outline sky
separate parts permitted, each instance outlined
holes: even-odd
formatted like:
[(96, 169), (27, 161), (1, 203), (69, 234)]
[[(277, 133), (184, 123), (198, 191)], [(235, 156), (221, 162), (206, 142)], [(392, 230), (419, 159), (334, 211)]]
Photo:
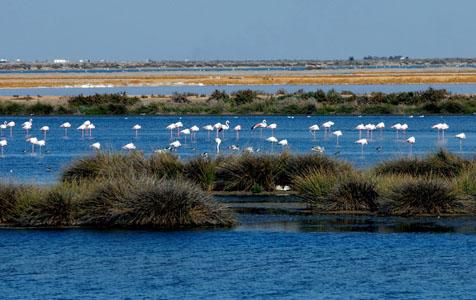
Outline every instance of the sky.
[(226, 59), (236, 60), (257, 59), (345, 59), (351, 56), (358, 58), (368, 55), (382, 56), (399, 55), (414, 57), (476, 57), (476, 23), (474, 19), (476, 1), (471, 0), (236, 0), (28, 0), (0, 0), (0, 58), (31, 60), (62, 58), (73, 60), (85, 59), (128, 60), (203, 60)]

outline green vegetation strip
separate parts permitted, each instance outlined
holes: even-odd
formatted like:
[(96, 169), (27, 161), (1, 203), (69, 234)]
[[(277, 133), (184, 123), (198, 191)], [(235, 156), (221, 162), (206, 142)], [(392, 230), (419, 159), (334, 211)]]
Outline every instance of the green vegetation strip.
[[(475, 214), (476, 194), (476, 162), (442, 151), (423, 158), (406, 159), (384, 162), (368, 170), (356, 170), (346, 163), (320, 155), (256, 155), (246, 154), (241, 156), (210, 158), (197, 157), (188, 161), (181, 161), (175, 156), (167, 153), (157, 154), (147, 157), (137, 151), (127, 154), (101, 153), (75, 161), (65, 169), (59, 183), (48, 187), (7, 183), (0, 184), (0, 224), (7, 226), (46, 227), (82, 226), (100, 228), (137, 228), (170, 229), (196, 227), (227, 227), (235, 224), (235, 219), (229, 207), (213, 199), (213, 193), (222, 194), (233, 192), (247, 194), (251, 192), (269, 194), (276, 191), (277, 186), (289, 185), (294, 195), (300, 198), (315, 213), (349, 213), (411, 216), (418, 215), (450, 215)], [(279, 209), (279, 200), (272, 209)]]
[[(326, 92), (319, 90), (312, 92), (298, 91), (294, 93), (288, 93), (282, 89), (275, 94), (260, 93), (250, 90), (243, 90), (228, 94), (223, 91), (215, 91), (209, 96), (193, 94), (175, 94), (171, 96), (163, 96), (157, 95), (136, 97), (125, 94), (99, 94), (88, 96), (81, 95), (68, 98), (67, 104), (48, 104), (39, 100), (34, 103), (20, 103), (14, 99), (21, 99), (18, 95), (9, 100), (0, 103), (0, 114), (7, 115), (25, 115), (29, 114), (42, 115), (63, 115), (67, 114), (86, 115), (163, 114), (290, 114), (347, 115), (351, 114), (362, 115), (407, 114), (471, 114), (476, 113), (476, 95), (465, 95), (451, 94), (445, 90), (436, 90), (431, 88), (425, 91), (417, 92), (384, 93), (376, 92), (368, 94), (358, 95), (347, 91), (337, 92), (333, 90)], [(29, 97), (22, 100), (34, 99)]]

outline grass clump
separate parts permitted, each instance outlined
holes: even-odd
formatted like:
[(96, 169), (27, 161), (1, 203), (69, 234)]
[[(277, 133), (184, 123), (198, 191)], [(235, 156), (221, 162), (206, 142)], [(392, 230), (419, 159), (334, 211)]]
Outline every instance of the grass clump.
[(451, 177), (455, 177), (464, 169), (468, 162), (463, 159), (444, 150), (441, 150), (434, 154), (422, 159), (417, 158), (407, 159), (401, 159), (384, 162), (375, 167), (374, 171), (378, 174), (405, 174), (415, 176), (428, 176)]
[[(168, 179), (178, 178), (183, 172), (183, 165), (175, 155), (168, 153), (155, 153), (148, 159), (147, 164), (143, 170), (151, 175), (155, 176), (158, 178), (170, 178)], [(142, 170), (135, 170), (139, 173)]]
[(264, 191), (273, 191), (285, 167), (284, 161), (278, 156), (272, 155), (261, 155), (243, 154), (242, 156), (236, 157), (230, 157), (224, 160), (217, 168), (217, 176), (216, 189), (227, 191), (251, 191), (252, 187), (257, 185), (261, 186)]
[(16, 185), (9, 183), (0, 183), (0, 223), (4, 223), (12, 220), (14, 216), (15, 210), (19, 200), (24, 188), (23, 186)]
[(142, 228), (167, 229), (172, 228), (206, 226), (230, 226), (234, 224), (234, 220), (227, 208), (213, 200), (210, 195), (204, 192), (196, 185), (179, 180), (158, 179), (151, 177), (141, 177), (133, 179), (109, 180), (97, 185), (80, 205), (80, 211), (79, 224), (88, 226)]
[(461, 212), (463, 207), (458, 196), (451, 187), (448, 182), (440, 179), (428, 178), (417, 178), (411, 181), (408, 181), (395, 187), (390, 195), (393, 205), (392, 203), (391, 213), (399, 215), (424, 215), (429, 214), (433, 215), (450, 214)]
[(209, 159), (211, 158), (206, 157), (199, 156), (185, 163), (183, 170), (185, 177), (195, 183), (201, 186), (201, 188), (207, 191), (211, 191), (214, 189), (216, 178), (216, 168), (220, 161)]
[(377, 202), (379, 195), (374, 184), (364, 179), (357, 177), (353, 178), (349, 178), (339, 183), (334, 187), (326, 198), (327, 205), (326, 209), (334, 211), (360, 211), (375, 212), (378, 210), (378, 206)]

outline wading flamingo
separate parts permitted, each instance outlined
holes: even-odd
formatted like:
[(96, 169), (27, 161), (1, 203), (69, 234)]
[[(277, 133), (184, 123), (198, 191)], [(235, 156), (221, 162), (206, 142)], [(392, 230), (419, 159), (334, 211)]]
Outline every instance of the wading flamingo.
[(10, 129), (10, 137), (12, 137), (12, 131), (14, 126), (15, 128), (15, 124), (16, 125), (14, 121), (11, 121), (7, 123), (7, 125)]
[(4, 136), (4, 132), (3, 131), (7, 129), (7, 123), (6, 121), (2, 124), (0, 124), (0, 136)]
[(273, 136), (269, 137), (265, 140), (271, 143), (271, 151), (273, 154), (274, 150), (274, 144), (278, 142), (277, 138)]
[(96, 151), (99, 152), (101, 148), (101, 144), (98, 142), (94, 143), (89, 146)]
[(464, 133), (460, 133), (456, 135), (455, 134), (455, 138), (459, 139), (460, 151), (462, 151), (462, 144), (463, 140), (467, 139), (466, 138), (466, 134)]
[(63, 128), (64, 130), (64, 138), (67, 138), (68, 137), (68, 133), (67, 132), (69, 128), (71, 128), (72, 125), (68, 122), (66, 122), (62, 124), (61, 123), (60, 128)]
[(166, 128), (166, 129), (170, 130), (170, 139), (174, 138), (173, 137), (173, 130), (177, 128), (176, 127), (175, 123), (171, 123), (173, 124), (169, 124)]
[(32, 152), (30, 153), (34, 154), (34, 147), (38, 141), (39, 140), (35, 137), (31, 137), (27, 139), (27, 143), (28, 141), (32, 146)]
[(252, 130), (259, 128), (260, 128), (260, 138), (262, 135), (262, 129), (267, 127), (267, 122), (266, 120), (262, 120), (264, 121), (255, 124), (251, 127), (251, 131)]
[(125, 145), (121, 148), (128, 151), (136, 150), (136, 146), (133, 143), (129, 143)]
[(412, 149), (413, 145), (416, 141), (415, 137), (413, 136), (409, 137), (406, 141), (410, 146), (410, 156), (412, 153)]
[(210, 134), (214, 129), (215, 128), (211, 125), (210, 124), (206, 125), (202, 128), (208, 132), (208, 135), (207, 140), (210, 140)]
[(359, 131), (359, 139), (363, 138), (362, 137), (362, 130), (365, 130), (366, 129), (364, 124), (360, 124), (356, 126), (355, 129)]
[(184, 136), (185, 143), (186, 145), (187, 137), (187, 136), (191, 135), (191, 133), (190, 129), (187, 128), (180, 131), (180, 134), (181, 132)]
[(182, 146), (180, 142), (180, 141), (177, 140), (169, 144), (169, 150), (175, 150)]
[(195, 125), (194, 125), (190, 128), (191, 134), (191, 140), (195, 140), (194, 139), (196, 140), (196, 134), (199, 130), (199, 127)]
[(137, 124), (133, 126), (132, 129), (133, 130), (135, 131), (135, 138), (139, 137), (138, 136), (138, 131), (142, 128), (141, 125)]
[(266, 127), (269, 129), (271, 129), (272, 134), (270, 135), (274, 136), (274, 131), (277, 127), (277, 124), (275, 123), (271, 123), (273, 124), (270, 124)]
[(36, 142), (36, 146), (37, 144), (39, 147), (39, 153), (41, 156), (42, 151), (42, 147), (44, 147), (46, 145), (46, 141), (44, 140), (39, 140)]
[(320, 130), (319, 126), (316, 124), (314, 124), (310, 126), (309, 129), (313, 136), (314, 141), (316, 138), (316, 132)]
[(1, 154), (2, 158), (4, 155), (4, 146), (5, 148), (8, 144), (7, 140), (3, 139), (4, 140), (0, 140)]
[(335, 136), (336, 136), (336, 144), (338, 147), (339, 143), (339, 137), (343, 135), (342, 131), (338, 130), (339, 131), (335, 131), (331, 133)]
[(222, 140), (220, 138), (216, 137), (215, 139), (216, 147), (216, 152), (218, 155), (220, 151), (220, 147)]
[(46, 140), (46, 135), (50, 128), (48, 127), (50, 126), (44, 126), (40, 128), (40, 132), (41, 130), (43, 133), (43, 139)]
[(360, 144), (361, 146), (361, 151), (363, 155), (363, 151), (364, 145), (367, 145), (368, 144), (368, 140), (364, 138), (363, 138), (361, 139), (360, 139), (355, 142), (356, 144)]
[(236, 125), (234, 128), (235, 133), (236, 131), (236, 140), (239, 140), (240, 132), (242, 129), (241, 125)]

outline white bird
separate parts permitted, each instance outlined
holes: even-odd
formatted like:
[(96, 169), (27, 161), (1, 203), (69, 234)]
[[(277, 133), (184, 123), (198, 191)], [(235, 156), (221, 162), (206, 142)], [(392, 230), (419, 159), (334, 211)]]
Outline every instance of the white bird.
[(6, 121), (2, 124), (0, 124), (0, 135), (3, 136), (3, 130), (6, 130), (7, 128), (7, 123)]
[(355, 129), (359, 131), (359, 139), (361, 139), (362, 134), (362, 130), (365, 130), (366, 129), (364, 124), (360, 124), (356, 126)]
[(182, 122), (180, 121), (179, 121), (175, 123), (175, 127), (177, 130), (177, 136), (181, 135), (180, 134), (180, 128), (182, 128), (184, 126)]
[(380, 130), (380, 134), (382, 137), (383, 131), (383, 130), (385, 127), (385, 126), (384, 122), (379, 122), (376, 126), (376, 128)]
[(40, 131), (44, 132), (43, 133), (43, 137), (45, 141), (46, 139), (46, 134), (49, 130), (50, 129), (49, 126), (44, 126), (40, 128)]
[(32, 119), (28, 119), (30, 120), (25, 122), (22, 124), (22, 130), (23, 128), (26, 132), (26, 136), (30, 135), (29, 134), (29, 131), (32, 127)]
[(239, 136), (240, 132), (242, 129), (241, 125), (237, 125), (234, 127), (234, 131), (236, 132), (236, 139), (239, 140)]
[(190, 129), (187, 128), (180, 131), (180, 134), (181, 132), (184, 136), (185, 144), (186, 142), (188, 134), (189, 135), (191, 135), (191, 133)]
[(191, 135), (191, 139), (193, 142), (194, 138), (196, 141), (196, 133), (201, 129), (198, 126), (194, 125), (191, 128), (190, 126)]
[(212, 125), (209, 124), (204, 126), (203, 125), (203, 129), (207, 131), (208, 133), (208, 140), (210, 140), (210, 134), (212, 130), (213, 132), (214, 128)]
[(141, 125), (137, 124), (132, 127), (132, 128), (135, 132), (135, 136), (137, 139), (138, 133), (138, 131), (142, 128)]
[(316, 132), (320, 130), (319, 126), (316, 124), (312, 124), (314, 125), (309, 126), (309, 129), (312, 134), (314, 139), (316, 138)]
[(62, 124), (61, 123), (60, 128), (63, 128), (64, 130), (64, 137), (67, 137), (67, 132), (69, 128), (71, 128), (72, 125), (68, 122), (66, 122)]
[(325, 134), (327, 134), (327, 133), (330, 129), (335, 123), (331, 121), (328, 121), (324, 123), (323, 122), (322, 127), (326, 128), (325, 129)]
[(314, 147), (313, 147), (310, 149), (314, 152), (321, 153), (321, 154), (325, 152), (325, 151), (324, 147), (316, 146)]
[(364, 138), (358, 140), (354, 143), (356, 143), (361, 145), (361, 151), (363, 154), (363, 149), (364, 145), (367, 145), (368, 144), (368, 140)]
[(10, 138), (12, 135), (13, 126), (14, 128), (15, 126), (16, 125), (14, 121), (11, 121), (7, 123), (7, 125), (10, 129)]
[(265, 140), (269, 142), (270, 142), (272, 147), (271, 152), (273, 152), (274, 148), (274, 143), (277, 143), (278, 141), (276, 137), (272, 136), (270, 137), (269, 137)]
[(376, 125), (372, 124), (367, 124), (366, 123), (365, 128), (367, 131), (367, 135), (370, 139), (371, 141), (372, 139), (372, 134), (375, 129), (376, 129)]
[(271, 123), (273, 124), (269, 124), (266, 128), (271, 129), (272, 133), (272, 136), (274, 136), (274, 131), (277, 127), (277, 124), (275, 123)]
[(262, 120), (264, 121), (254, 124), (251, 128), (251, 130), (253, 130), (257, 128), (260, 128), (260, 138), (262, 135), (262, 129), (267, 127), (267, 122), (266, 120)]
[(464, 133), (460, 133), (456, 135), (455, 134), (455, 138), (459, 139), (460, 148), (460, 152), (462, 149), (462, 141), (466, 139), (466, 134)]
[(399, 132), (402, 128), (402, 124), (398, 123), (395, 124), (390, 127), (396, 130), (397, 140), (399, 136)]
[(413, 136), (409, 137), (406, 141), (410, 146), (410, 155), (412, 152), (412, 147), (414, 146), (412, 146), (416, 141), (415, 137)]
[(441, 126), (442, 133), (442, 137), (444, 140), (444, 136), (445, 130), (448, 130), (449, 129), (449, 125), (445, 123), (442, 123)]
[(401, 125), (400, 129), (405, 132), (408, 128), (408, 125), (405, 123)]
[(92, 134), (92, 129), (94, 129), (97, 127), (92, 123), (88, 124), (90, 125), (86, 125), (86, 130), (89, 129), (89, 135), (91, 138)]
[(281, 140), (277, 143), (282, 146), (284, 146), (282, 147), (288, 146), (288, 140), (286, 139), (282, 139), (284, 140)]
[(84, 132), (86, 128), (86, 125), (85, 124), (81, 124), (77, 129), (77, 130), (81, 130), (81, 138), (84, 138)]
[(8, 145), (8, 144), (7, 140), (3, 139), (4, 140), (0, 140), (1, 154), (2, 158), (4, 155), (4, 147)]
[(182, 146), (180, 142), (180, 141), (177, 140), (169, 144), (171, 150), (175, 150), (180, 147)]
[(35, 137), (31, 137), (26, 140), (26, 141), (30, 143), (32, 146), (32, 155), (34, 152), (34, 147), (38, 141), (39, 140)]
[(170, 130), (170, 139), (172, 139), (173, 134), (173, 130), (176, 129), (176, 124), (174, 123), (170, 124), (165, 128)]
[(232, 145), (227, 148), (233, 151), (239, 151), (240, 150), (239, 146), (232, 144), (234, 145)]
[(335, 131), (331, 133), (336, 136), (336, 145), (339, 145), (339, 137), (343, 135), (342, 131), (338, 130), (339, 131)]
[(220, 138), (216, 137), (215, 139), (216, 147), (216, 153), (219, 154), (220, 149), (220, 145), (222, 141)]
[(97, 151), (99, 151), (101, 148), (101, 144), (98, 142), (91, 144), (90, 147)]
[(253, 153), (254, 151), (253, 147), (246, 147), (244, 150), (245, 153)]
[(123, 149), (128, 151), (135, 150), (136, 150), (136, 146), (132, 143), (129, 143), (127, 144), (122, 147)]
[(36, 145), (40, 146), (39, 147), (39, 151), (41, 156), (41, 151), (42, 147), (46, 145), (46, 141), (44, 140), (38, 140), (36, 143)]

